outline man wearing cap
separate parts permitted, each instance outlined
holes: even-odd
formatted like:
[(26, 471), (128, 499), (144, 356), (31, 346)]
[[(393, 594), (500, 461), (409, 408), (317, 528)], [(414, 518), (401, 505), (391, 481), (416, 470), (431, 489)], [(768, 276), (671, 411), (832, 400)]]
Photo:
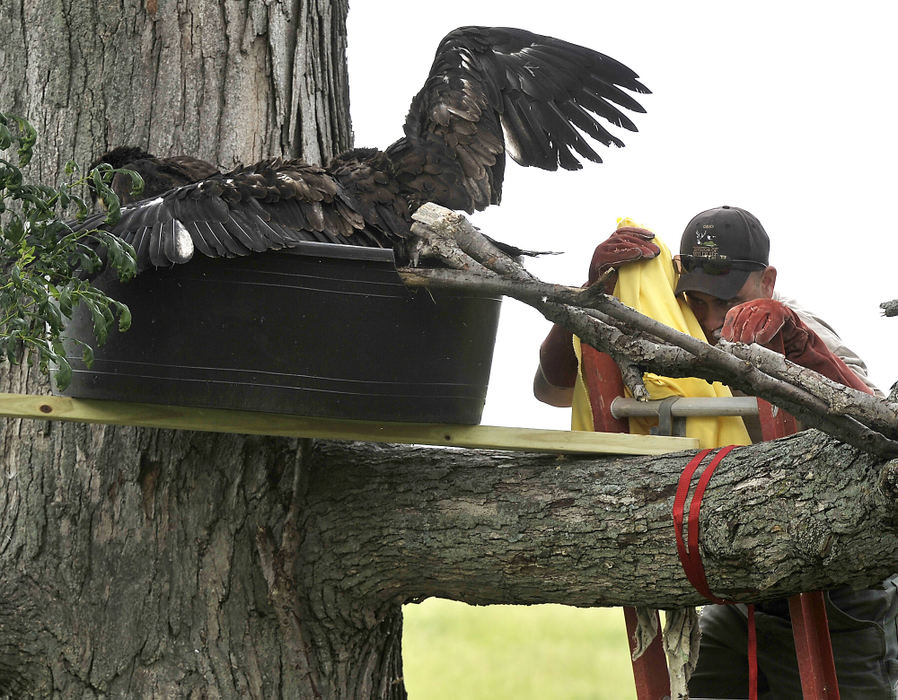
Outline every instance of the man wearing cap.
[[(869, 393), (879, 393), (867, 378), (865, 364), (844, 345), (830, 326), (774, 291), (777, 270), (769, 264), (769, 237), (758, 219), (746, 210), (728, 205), (699, 213), (686, 226), (675, 262), (679, 275), (675, 293), (684, 297), (710, 343), (723, 339), (735, 342), (757, 343), (780, 353), (793, 362), (816, 371), (832, 380)], [(841, 698), (898, 698), (898, 575), (875, 588), (861, 591), (842, 589), (827, 592), (827, 610)], [(747, 639), (747, 614), (744, 606), (705, 605), (700, 618), (702, 638), (698, 665), (689, 684), (692, 697), (734, 698), (748, 696)], [(756, 605), (760, 697), (801, 698), (801, 687), (786, 599)], [(540, 362), (534, 380), (534, 396), (553, 406), (570, 406), (580, 366), (570, 333), (556, 324), (540, 346)], [(596, 248), (589, 269), (589, 285), (611, 270), (612, 274), (605, 278), (606, 291), (612, 292), (616, 278), (614, 271), (625, 264), (657, 256), (660, 251), (650, 230), (623, 226)], [(760, 439), (758, 425), (747, 424), (753, 440)], [(602, 419), (596, 418), (595, 429), (602, 430)], [(613, 381), (607, 372), (598, 376)]]

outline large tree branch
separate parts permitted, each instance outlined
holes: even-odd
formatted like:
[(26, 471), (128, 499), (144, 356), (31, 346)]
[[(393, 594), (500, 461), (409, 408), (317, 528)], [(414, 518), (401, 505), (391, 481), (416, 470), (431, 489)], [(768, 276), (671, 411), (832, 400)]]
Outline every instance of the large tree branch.
[[(394, 446), (375, 448), (356, 444), (322, 443), (313, 458), (311, 514), (322, 537), (304, 544), (302, 559), (325, 571), (332, 564), (355, 575), (340, 588), (342, 594), (397, 604), (435, 595), (477, 604), (554, 602), (580, 606), (638, 605), (674, 608), (705, 603), (687, 580), (677, 556), (671, 516), (676, 483), (691, 454), (679, 453), (650, 458), (559, 458), (545, 455), (450, 451)], [(846, 585), (867, 586), (892, 574), (898, 550), (895, 492), (885, 476), (896, 463), (880, 460), (812, 430), (786, 439), (739, 448), (729, 454), (715, 473), (702, 502), (700, 546), (710, 586), (717, 595), (751, 602)]]

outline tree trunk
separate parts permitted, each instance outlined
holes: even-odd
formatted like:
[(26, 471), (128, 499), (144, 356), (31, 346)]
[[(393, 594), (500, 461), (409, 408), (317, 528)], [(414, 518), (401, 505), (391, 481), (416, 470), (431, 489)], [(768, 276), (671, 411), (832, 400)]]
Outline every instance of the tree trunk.
[[(78, 697), (351, 698), (404, 696), (400, 651), (402, 603), (436, 595), (478, 603), (648, 604), (671, 608), (700, 602), (676, 560), (670, 517), (674, 488), (688, 455), (632, 459), (588, 459), (337, 443), (7, 419), (0, 429), (0, 696)], [(162, 155), (186, 152), (226, 165), (281, 153), (319, 160), (348, 145), (344, 0), (317, 3), (175, 2), (0, 0), (2, 109), (31, 118), (42, 138), (35, 167), (41, 180), (52, 182), (68, 158), (86, 162), (110, 146), (131, 142)], [(738, 449), (719, 468), (704, 499), (702, 549), (711, 586), (718, 595), (761, 599), (813, 588), (870, 583), (892, 572), (896, 555), (894, 479), (883, 463), (814, 432), (774, 443)], [(0, 391), (42, 394), (48, 387), (32, 368), (2, 369)]]
[[(361, 697), (399, 674), (400, 609), (396, 608), (366, 635), (360, 634), (326, 665), (318, 664), (297, 623), (291, 549), (295, 550), (302, 455), (297, 441), (125, 428), (4, 421), (0, 429), (0, 562), (0, 689), (11, 695), (178, 697)], [(346, 0), (299, 2), (132, 1), (1, 0), (0, 109), (29, 118), (41, 136), (30, 178), (55, 183), (69, 158), (84, 164), (114, 145), (134, 144), (160, 155), (191, 154), (227, 167), (278, 154), (319, 162), (350, 145), (345, 47)], [(48, 386), (32, 369), (2, 367), (2, 391), (44, 393)]]

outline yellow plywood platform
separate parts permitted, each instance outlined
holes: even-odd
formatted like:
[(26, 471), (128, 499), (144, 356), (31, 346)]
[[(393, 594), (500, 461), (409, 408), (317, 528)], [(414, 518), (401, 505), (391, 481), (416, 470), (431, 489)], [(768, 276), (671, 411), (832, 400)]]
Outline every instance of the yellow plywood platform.
[(280, 414), (59, 397), (0, 393), (0, 417), (23, 418), (246, 434), (333, 439), (559, 453), (653, 455), (676, 451), (699, 449), (698, 441), (690, 438), (503, 427), (366, 421), (304, 417)]

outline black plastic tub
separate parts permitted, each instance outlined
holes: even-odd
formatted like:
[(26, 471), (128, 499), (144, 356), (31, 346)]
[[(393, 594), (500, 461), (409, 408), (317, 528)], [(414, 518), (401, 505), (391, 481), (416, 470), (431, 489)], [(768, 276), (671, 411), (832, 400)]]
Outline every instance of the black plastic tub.
[(127, 333), (111, 332), (105, 345), (96, 347), (89, 314), (81, 307), (69, 327), (69, 334), (95, 347), (95, 358), (91, 369), (80, 363), (80, 352), (72, 347), (73, 380), (63, 394), (75, 397), (260, 411), (333, 418), (478, 424), (484, 405), (501, 300), (454, 293), (410, 291), (400, 282), (390, 250), (310, 243), (293, 249), (233, 259), (195, 259), (187, 264), (146, 272), (125, 285), (111, 280), (99, 285), (130, 307), (134, 322)]

